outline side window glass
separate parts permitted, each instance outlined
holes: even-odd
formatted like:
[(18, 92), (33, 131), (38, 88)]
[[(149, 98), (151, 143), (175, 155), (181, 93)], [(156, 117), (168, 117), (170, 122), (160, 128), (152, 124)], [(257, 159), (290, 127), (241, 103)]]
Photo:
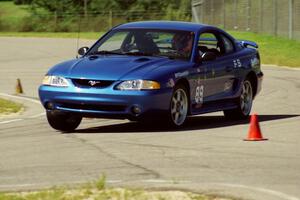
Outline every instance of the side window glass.
[(224, 53), (227, 54), (234, 52), (234, 47), (230, 39), (223, 35), (221, 35), (222, 40), (224, 48)]
[(220, 54), (220, 50), (218, 46), (218, 41), (215, 35), (211, 33), (202, 33), (199, 38), (198, 45), (198, 49), (200, 56), (204, 53), (207, 52), (212, 52), (216, 54), (218, 57)]

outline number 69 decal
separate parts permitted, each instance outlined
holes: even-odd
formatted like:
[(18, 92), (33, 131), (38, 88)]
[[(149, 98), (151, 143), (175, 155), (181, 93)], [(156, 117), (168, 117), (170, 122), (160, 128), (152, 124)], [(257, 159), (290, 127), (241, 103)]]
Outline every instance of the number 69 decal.
[(242, 67), (242, 63), (241, 63), (240, 59), (235, 59), (234, 61), (233, 59), (234, 68), (241, 68)]
[(204, 86), (202, 85), (198, 86), (196, 88), (195, 98), (195, 102), (198, 104), (202, 104), (203, 102), (204, 88)]

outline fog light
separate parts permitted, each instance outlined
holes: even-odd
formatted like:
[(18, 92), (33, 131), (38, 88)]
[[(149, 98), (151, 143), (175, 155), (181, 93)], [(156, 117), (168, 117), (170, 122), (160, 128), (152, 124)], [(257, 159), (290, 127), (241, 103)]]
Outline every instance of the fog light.
[(141, 113), (141, 109), (137, 106), (133, 106), (132, 109), (131, 109), (133, 114), (135, 115), (139, 115)]
[(55, 107), (53, 103), (52, 102), (48, 102), (47, 104), (46, 102), (46, 107), (45, 105), (46, 109), (51, 110), (53, 110)]

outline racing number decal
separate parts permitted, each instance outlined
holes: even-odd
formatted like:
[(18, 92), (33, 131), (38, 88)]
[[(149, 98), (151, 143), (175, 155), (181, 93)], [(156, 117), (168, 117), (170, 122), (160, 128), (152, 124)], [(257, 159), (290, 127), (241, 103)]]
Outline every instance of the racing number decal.
[(199, 85), (201, 86), (197, 86), (196, 91), (195, 98), (195, 102), (198, 104), (202, 104), (203, 102), (204, 87), (203, 85)]
[(241, 68), (242, 66), (240, 59), (235, 59), (234, 61), (233, 59), (234, 68)]

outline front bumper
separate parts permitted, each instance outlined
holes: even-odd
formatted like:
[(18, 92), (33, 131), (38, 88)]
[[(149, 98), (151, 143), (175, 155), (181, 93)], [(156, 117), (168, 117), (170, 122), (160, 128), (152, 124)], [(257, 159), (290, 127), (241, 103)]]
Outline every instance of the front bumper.
[(172, 88), (149, 91), (125, 91), (115, 90), (111, 87), (98, 89), (99, 88), (79, 88), (72, 86), (65, 88), (41, 85), (39, 88), (39, 95), (42, 105), (48, 110), (54, 110), (66, 112), (70, 112), (86, 117), (115, 118), (123, 119), (126, 118), (140, 118), (159, 114), (168, 111), (172, 92)]

